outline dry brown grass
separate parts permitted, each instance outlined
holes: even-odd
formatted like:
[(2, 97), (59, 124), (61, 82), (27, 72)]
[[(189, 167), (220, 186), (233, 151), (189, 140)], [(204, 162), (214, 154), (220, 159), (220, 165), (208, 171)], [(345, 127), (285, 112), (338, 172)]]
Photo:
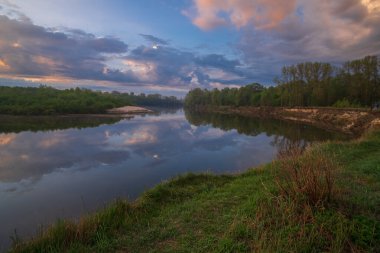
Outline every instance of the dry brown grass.
[(285, 196), (298, 201), (303, 201), (312, 206), (323, 206), (325, 203), (330, 202), (336, 193), (335, 184), (335, 176), (338, 166), (332, 158), (328, 157), (315, 147), (311, 150), (306, 149), (305, 151), (297, 146), (291, 146), (287, 149), (280, 151), (278, 156), (280, 162), (278, 175), (276, 181), (279, 187), (281, 195)]
[(279, 150), (278, 161), (273, 164), (276, 171), (275, 181), (278, 187), (274, 192), (268, 192), (267, 198), (259, 204), (255, 214), (254, 222), (250, 226), (255, 235), (251, 249), (256, 252), (274, 252), (281, 251), (286, 248), (296, 252), (317, 252), (322, 251), (339, 252), (346, 247), (350, 252), (354, 252), (353, 247), (350, 247), (347, 237), (348, 229), (347, 222), (344, 216), (338, 212), (327, 212), (330, 203), (337, 198), (337, 190), (335, 186), (335, 178), (338, 167), (332, 158), (328, 157), (316, 145), (311, 149), (307, 148), (301, 143), (289, 143)]

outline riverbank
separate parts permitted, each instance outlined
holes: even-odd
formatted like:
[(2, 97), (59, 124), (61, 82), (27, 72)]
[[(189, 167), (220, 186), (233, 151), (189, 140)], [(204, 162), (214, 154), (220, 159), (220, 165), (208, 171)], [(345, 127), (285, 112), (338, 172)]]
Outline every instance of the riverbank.
[(308, 107), (291, 108), (279, 107), (234, 107), (228, 106), (212, 107), (206, 106), (208, 107), (197, 107), (196, 110), (202, 112), (210, 112), (228, 114), (236, 114), (251, 117), (257, 117), (272, 118), (281, 120), (297, 122), (312, 125), (321, 128), (333, 131), (338, 131), (352, 135), (359, 136), (364, 132), (371, 128), (380, 126), (380, 112), (374, 112), (364, 109), (348, 109), (344, 108)]
[[(34, 239), (23, 244), (14, 238), (16, 244), (11, 252), (170, 252), (271, 252), (282, 251), (304, 252), (327, 251), (338, 252), (355, 251), (378, 252), (380, 243), (380, 197), (380, 131), (372, 131), (359, 139), (349, 142), (332, 142), (314, 146), (301, 155), (291, 149), (279, 160), (239, 175), (186, 175), (159, 185), (147, 192), (135, 202), (118, 201), (98, 213), (84, 217), (77, 223), (62, 221)], [(285, 176), (294, 174), (292, 168), (297, 168), (299, 177)]]

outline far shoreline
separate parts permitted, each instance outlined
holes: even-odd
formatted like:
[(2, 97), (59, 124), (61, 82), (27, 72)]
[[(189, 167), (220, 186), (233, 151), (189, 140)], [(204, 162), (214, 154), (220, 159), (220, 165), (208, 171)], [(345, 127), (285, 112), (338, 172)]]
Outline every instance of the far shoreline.
[[(209, 113), (232, 114), (249, 117), (270, 118), (286, 121), (301, 123), (314, 126), (328, 131), (339, 132), (353, 136), (359, 136), (370, 128), (380, 126), (380, 112), (361, 108), (344, 108), (322, 107), (265, 107), (243, 106), (238, 107), (234, 106), (198, 106), (184, 108), (193, 111), (203, 113)], [(44, 117), (56, 117), (63, 118), (67, 117), (100, 118), (119, 118), (130, 119), (137, 115), (154, 114), (156, 111), (140, 106), (124, 106), (109, 109), (101, 113), (77, 113), (55, 114), (0, 114), (0, 117), (29, 117), (33, 118)]]
[(110, 109), (103, 113), (69, 113), (61, 114), (63, 113), (55, 114), (0, 114), (0, 117), (55, 117), (85, 117), (118, 118), (133, 118), (133, 116), (138, 115), (152, 113), (156, 112), (154, 111), (143, 107), (137, 106), (125, 106), (123, 107), (118, 107)]

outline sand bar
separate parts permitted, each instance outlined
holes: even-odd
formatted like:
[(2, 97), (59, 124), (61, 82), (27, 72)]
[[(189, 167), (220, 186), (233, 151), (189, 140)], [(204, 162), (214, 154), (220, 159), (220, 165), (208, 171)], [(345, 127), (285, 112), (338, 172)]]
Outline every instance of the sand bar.
[(147, 113), (152, 113), (153, 111), (142, 107), (134, 106), (125, 106), (123, 107), (115, 108), (107, 110), (108, 113), (111, 114), (130, 114)]

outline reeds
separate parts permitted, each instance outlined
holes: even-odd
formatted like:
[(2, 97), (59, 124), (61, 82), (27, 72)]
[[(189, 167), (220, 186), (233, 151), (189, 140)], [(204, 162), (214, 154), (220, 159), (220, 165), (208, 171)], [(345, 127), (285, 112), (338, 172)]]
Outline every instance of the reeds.
[(338, 166), (331, 157), (328, 157), (319, 149), (315, 147), (311, 150), (306, 150), (305, 152), (297, 146), (293, 146), (286, 150), (279, 152), (279, 171), (276, 180), (280, 190), (280, 194), (291, 199), (299, 201), (304, 201), (312, 207), (322, 206), (331, 201), (336, 192), (335, 185), (335, 176)]
[(273, 164), (276, 174), (275, 179), (277, 186), (276, 190), (269, 192), (267, 198), (258, 204), (254, 218), (254, 223), (251, 225), (255, 235), (251, 249), (258, 252), (272, 252), (283, 251), (306, 252), (333, 251), (347, 247), (347, 237), (348, 227), (346, 218), (338, 212), (330, 211), (330, 203), (335, 199), (337, 191), (335, 185), (335, 179), (338, 166), (331, 157), (327, 157), (317, 145), (310, 149), (306, 148), (300, 143), (291, 143), (280, 150), (277, 161)]

